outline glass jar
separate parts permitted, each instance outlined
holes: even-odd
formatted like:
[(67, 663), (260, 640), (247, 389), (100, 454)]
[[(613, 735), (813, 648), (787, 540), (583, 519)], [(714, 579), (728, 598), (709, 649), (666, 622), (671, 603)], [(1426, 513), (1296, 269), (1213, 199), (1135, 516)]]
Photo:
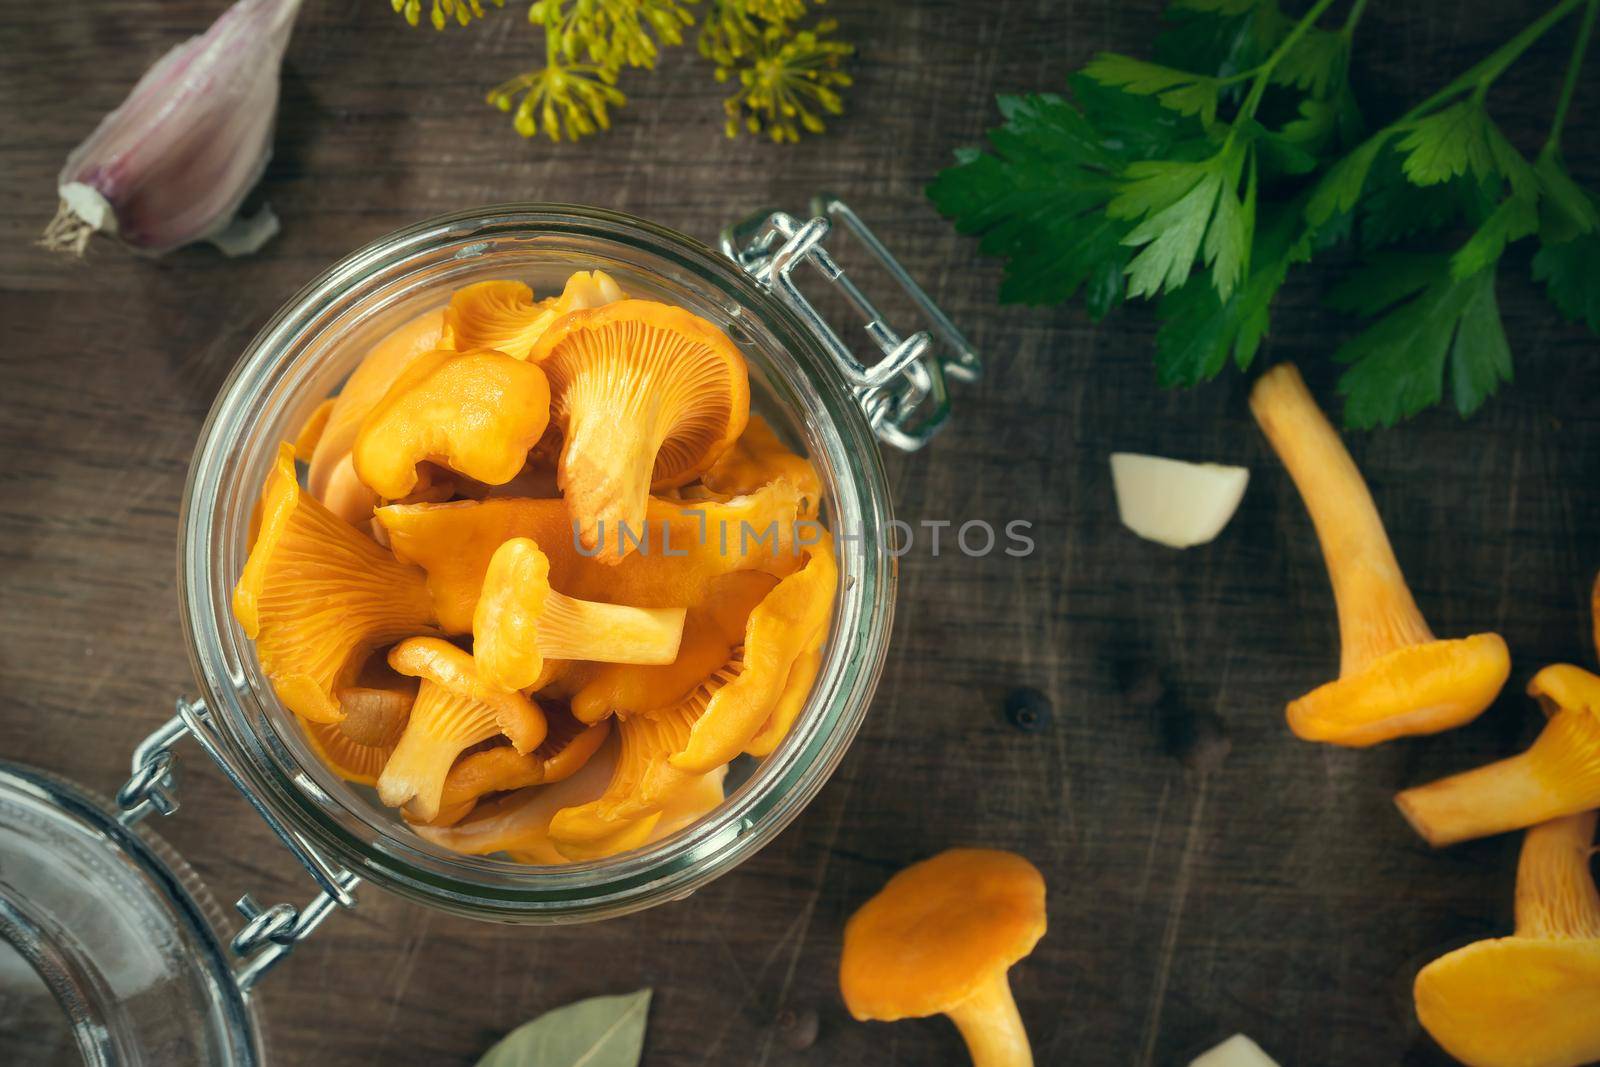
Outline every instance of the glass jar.
[[(131, 778), (117, 796), (122, 827), (177, 808), (172, 745), (187, 734), (196, 738), (310, 873), (319, 890), (309, 904), (263, 907), (247, 896), (237, 905), (248, 921), (232, 940), (235, 982), (244, 991), (335, 909), (355, 904), (354, 888), (364, 880), (436, 908), (477, 918), (522, 924), (599, 920), (683, 897), (754, 853), (793, 820), (835, 769), (865, 715), (884, 662), (893, 611), (896, 563), (884, 540), (892, 511), (876, 442), (914, 449), (930, 437), (948, 413), (945, 376), (970, 379), (981, 369), (974, 351), (845, 204), (821, 197), (809, 222), (772, 211), (725, 230), (720, 253), (680, 234), (622, 214), (570, 206), (512, 205), (442, 217), (388, 235), (338, 262), (295, 295), (255, 338), (224, 385), (201, 433), (183, 502), (179, 552), (183, 627), (200, 693), (137, 749)], [(576, 269), (608, 271), (630, 295), (676, 303), (721, 326), (746, 354), (753, 407), (815, 464), (824, 484), (824, 517), (835, 536), (841, 581), (823, 664), (803, 714), (773, 755), (730, 772), (728, 797), (716, 811), (660, 842), (603, 860), (545, 868), (451, 852), (419, 838), (366, 788), (349, 785), (323, 766), (274, 694), (230, 609), (231, 591), (245, 560), (251, 513), (278, 442), (291, 439), (314, 407), (335, 390), (376, 339), (474, 281), (511, 277), (552, 292)], [(837, 265), (823, 243), (837, 223), (851, 230), (928, 319), (929, 329), (901, 339)], [(860, 361), (804, 296), (793, 274), (808, 262), (862, 314), (880, 359)]]

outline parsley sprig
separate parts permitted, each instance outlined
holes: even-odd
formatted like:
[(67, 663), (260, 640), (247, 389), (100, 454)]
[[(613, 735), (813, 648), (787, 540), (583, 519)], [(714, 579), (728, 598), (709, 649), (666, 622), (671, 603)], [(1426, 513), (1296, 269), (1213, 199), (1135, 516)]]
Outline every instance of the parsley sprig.
[[(1291, 270), (1335, 245), (1355, 248), (1362, 261), (1330, 295), (1330, 305), (1363, 319), (1362, 330), (1336, 350), (1346, 423), (1357, 428), (1394, 424), (1449, 397), (1463, 416), (1473, 413), (1512, 375), (1511, 355), (1496, 301), (1496, 279), (1508, 245), (1534, 238), (1533, 272), (1563, 314), (1600, 328), (1600, 213), (1595, 196), (1575, 183), (1562, 160), (1560, 142), (1600, 0), (1562, 0), (1468, 70), (1386, 125), (1367, 127), (1348, 77), (1352, 44), (1368, 0), (1355, 0), (1332, 26), (1323, 24), (1337, 0), (1317, 0), (1299, 18), (1286, 15), (1275, 0), (1175, 0), (1152, 60), (1102, 53), (1068, 80), (1068, 93), (999, 97), (1003, 125), (989, 131), (988, 150), (966, 149), (928, 188), (929, 197), (964, 232), (980, 235), (982, 252), (1007, 259), (1001, 300), (1031, 304), (1061, 303), (1081, 293), (1095, 319), (1136, 296), (1157, 301), (1156, 369), (1163, 385), (1191, 385), (1253, 362), (1269, 329), (1272, 303)], [(1491, 119), (1485, 100), (1496, 82), (1532, 44), (1577, 14), (1574, 44), (1544, 146), (1530, 161)]]

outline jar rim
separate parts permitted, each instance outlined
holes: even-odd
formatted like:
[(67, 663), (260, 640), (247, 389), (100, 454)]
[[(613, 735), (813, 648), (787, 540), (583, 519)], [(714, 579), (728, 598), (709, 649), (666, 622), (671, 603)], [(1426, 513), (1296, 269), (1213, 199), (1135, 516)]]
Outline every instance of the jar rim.
[[(470, 916), (516, 922), (568, 922), (609, 917), (684, 896), (755, 853), (793, 820), (832, 774), (860, 725), (881, 673), (892, 621), (895, 566), (881, 539), (890, 517), (889, 492), (874, 434), (823, 346), (780, 301), (731, 261), (692, 237), (620, 212), (572, 205), (530, 203), (498, 205), (429, 219), (380, 237), (331, 265), (286, 302), (250, 343), (220, 391), (199, 436), (179, 516), (179, 608), (194, 673), (242, 785), (252, 797), (355, 874), (427, 904)], [(254, 659), (228, 609), (226, 592), (238, 575), (224, 572), (221, 550), (229, 503), (249, 465), (244, 456), (272, 410), (272, 398), (314, 334), (420, 263), (473, 258), (503, 242), (530, 238), (598, 242), (644, 255), (689, 275), (724, 302), (732, 315), (778, 342), (756, 354), (801, 385), (802, 417), (829, 492), (841, 578), (832, 638), (805, 711), (786, 740), (719, 809), (691, 827), (642, 849), (605, 860), (539, 869), (475, 856), (442, 863), (377, 824), (306, 774), (266, 724), (259, 687), (251, 685)]]

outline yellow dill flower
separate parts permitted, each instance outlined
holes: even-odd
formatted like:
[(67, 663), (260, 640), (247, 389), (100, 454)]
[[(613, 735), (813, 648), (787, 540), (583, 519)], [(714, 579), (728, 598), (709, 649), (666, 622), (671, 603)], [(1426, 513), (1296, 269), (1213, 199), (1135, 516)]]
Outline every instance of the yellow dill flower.
[[(487, 94), (488, 103), (513, 114), (513, 126), (526, 138), (542, 132), (553, 140), (575, 139), (610, 127), (610, 110), (627, 102), (615, 83), (624, 68), (653, 68), (662, 48), (679, 46), (695, 19), (686, 5), (700, 0), (533, 0), (527, 19), (544, 33), (545, 64), (503, 82)], [(849, 76), (837, 68), (853, 47), (827, 38), (835, 28), (830, 20), (802, 30), (795, 23), (809, 12), (808, 0), (709, 0), (697, 40), (698, 51), (713, 62), (717, 80), (737, 79), (740, 89), (725, 102), (729, 137), (744, 129), (781, 141), (797, 141), (801, 131), (821, 132), (823, 115), (839, 115), (843, 106), (837, 90), (850, 84)], [(485, 16), (484, 0), (430, 0), (430, 22), (440, 30), (452, 20), (464, 26)], [(390, 0), (413, 27), (421, 22), (424, 0)]]
[(719, 81), (736, 75), (739, 89), (724, 101), (726, 115), (725, 134), (732, 139), (743, 129), (752, 134), (764, 134), (775, 142), (798, 142), (801, 131), (820, 134), (825, 128), (822, 115), (841, 115), (844, 106), (837, 90), (851, 85), (851, 76), (839, 69), (841, 61), (855, 50), (847, 43), (825, 39), (836, 28), (832, 20), (824, 20), (813, 29), (796, 31), (788, 39), (770, 29), (762, 34), (747, 57), (741, 56), (717, 69)]

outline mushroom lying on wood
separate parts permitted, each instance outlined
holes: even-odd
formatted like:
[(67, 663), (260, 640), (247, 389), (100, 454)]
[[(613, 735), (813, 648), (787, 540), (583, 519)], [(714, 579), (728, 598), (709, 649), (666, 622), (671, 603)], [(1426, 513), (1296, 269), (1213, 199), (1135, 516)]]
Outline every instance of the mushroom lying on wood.
[(1523, 828), (1555, 818), (1600, 806), (1600, 677), (1572, 665), (1555, 665), (1542, 669), (1529, 683), (1528, 690), (1549, 716), (1544, 729), (1527, 752), (1399, 793), (1394, 801), (1417, 832), (1435, 847)]
[(1413, 989), (1419, 1022), (1445, 1050), (1469, 1067), (1577, 1067), (1600, 1060), (1600, 901), (1590, 868), (1596, 817), (1592, 811), (1541, 824), (1527, 831), (1518, 868), (1514, 936), (1479, 941), (1434, 960), (1419, 972)]
[(954, 848), (902, 870), (856, 912), (846, 924), (840, 970), (841, 993), (852, 1016), (861, 1021), (893, 1021), (946, 1013), (961, 1031), (975, 1067), (1032, 1067), (1032, 1052), (1007, 980), (1008, 968), (1029, 954), (1046, 931), (1045, 884), (1038, 870), (1024, 858), (1008, 851)]
[(1316, 529), (1337, 603), (1342, 649), (1340, 677), (1289, 703), (1286, 716), (1293, 732), (1304, 739), (1361, 747), (1408, 735), (1435, 733), (1472, 720), (1494, 701), (1510, 673), (1509, 651), (1500, 635), (1486, 633), (1455, 640), (1438, 640), (1427, 626), (1404, 579), (1368, 488), (1334, 428), (1316, 405), (1294, 365), (1280, 364), (1261, 376), (1249, 401), (1256, 420), (1293, 478)]

